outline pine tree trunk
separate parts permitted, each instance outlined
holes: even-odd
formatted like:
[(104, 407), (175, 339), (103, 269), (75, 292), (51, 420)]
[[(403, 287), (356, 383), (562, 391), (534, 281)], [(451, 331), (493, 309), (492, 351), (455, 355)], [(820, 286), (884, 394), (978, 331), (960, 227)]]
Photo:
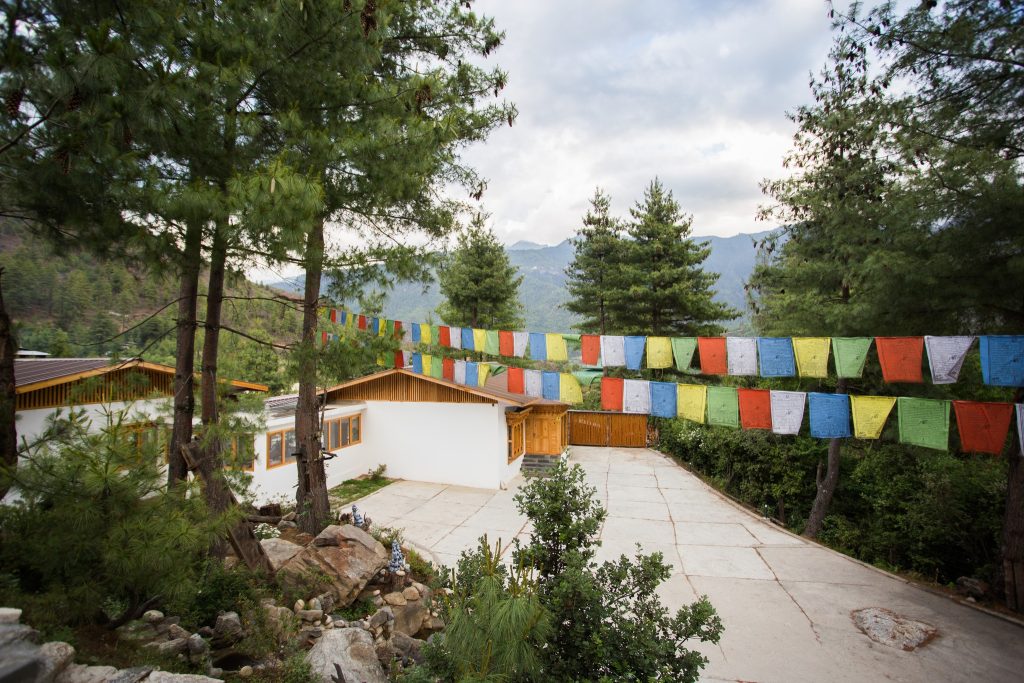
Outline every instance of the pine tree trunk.
[(173, 407), (173, 421), (168, 468), (168, 486), (172, 487), (186, 478), (187, 470), (180, 448), (190, 443), (192, 436), (192, 425), (195, 409), (194, 380), (194, 363), (198, 282), (201, 264), (202, 227), (190, 222), (186, 230), (181, 276), (179, 291)]
[[(5, 308), (2, 292), (2, 283), (3, 269), (0, 267), (0, 467), (13, 470), (17, 467), (16, 396), (16, 385), (14, 371), (14, 361), (17, 351), (14, 339), (11, 320)], [(6, 477), (0, 476), (0, 500), (5, 495), (8, 489)]]
[(330, 512), (326, 479), (325, 462), (322, 457), (319, 422), (319, 403), (317, 395), (317, 359), (316, 340), (318, 328), (318, 311), (324, 252), (323, 223), (318, 223), (308, 233), (305, 257), (305, 282), (302, 335), (298, 363), (299, 389), (295, 420), (296, 445), (299, 453), (297, 464), (298, 481), (296, 498), (298, 515), (297, 521), (301, 530), (316, 535), (329, 524)]
[[(1020, 612), (1024, 611), (1024, 465), (1019, 440), (1014, 439), (1009, 451), (1007, 492), (1004, 519), (1002, 550), (1002, 564), (1005, 604), (1009, 609)], [(1018, 389), (1015, 394), (1014, 403), (1020, 403), (1024, 398), (1024, 390)]]
[[(821, 476), (820, 462), (816, 476), (816, 496), (803, 533), (805, 537), (815, 539), (821, 531), (824, 519), (827, 514), (839, 480), (840, 454), (842, 439), (831, 439), (829, 443), (825, 477)], [(848, 383), (845, 378), (840, 378), (837, 383), (836, 394), (846, 393)]]

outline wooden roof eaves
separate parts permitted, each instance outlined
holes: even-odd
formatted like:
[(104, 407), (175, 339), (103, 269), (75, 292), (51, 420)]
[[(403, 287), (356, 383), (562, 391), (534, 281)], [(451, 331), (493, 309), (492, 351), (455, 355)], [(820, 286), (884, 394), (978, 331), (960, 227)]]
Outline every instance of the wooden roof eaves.
[(524, 396), (522, 400), (509, 397), (497, 396), (489, 392), (479, 390), (475, 388), (420, 374), (405, 369), (396, 368), (354, 379), (327, 389), (323, 392), (325, 396), (335, 391), (351, 387), (392, 375), (399, 374), (419, 380), (428, 382), (467, 393), (482, 398), (495, 404), (503, 402), (522, 407), (528, 406), (536, 403), (538, 399)]
[[(129, 359), (117, 364), (71, 374), (16, 387), (16, 394), (21, 394), (98, 376), (121, 370), (138, 368), (160, 373), (173, 375), (175, 371), (173, 367), (148, 362), (137, 359)], [(269, 386), (256, 383), (245, 382), (240, 380), (223, 380), (238, 388), (269, 393)]]

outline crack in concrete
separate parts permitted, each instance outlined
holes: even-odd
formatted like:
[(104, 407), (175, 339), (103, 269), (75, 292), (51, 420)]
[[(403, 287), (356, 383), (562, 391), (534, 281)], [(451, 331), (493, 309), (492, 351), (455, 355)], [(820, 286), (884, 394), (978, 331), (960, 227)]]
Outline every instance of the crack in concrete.
[(781, 582), (778, 578), (774, 569), (761, 552), (759, 547), (754, 547), (755, 551), (771, 572), (776, 582), (793, 603), (800, 611), (808, 622), (811, 630), (817, 642), (822, 645), (822, 640), (814, 622), (796, 599)]

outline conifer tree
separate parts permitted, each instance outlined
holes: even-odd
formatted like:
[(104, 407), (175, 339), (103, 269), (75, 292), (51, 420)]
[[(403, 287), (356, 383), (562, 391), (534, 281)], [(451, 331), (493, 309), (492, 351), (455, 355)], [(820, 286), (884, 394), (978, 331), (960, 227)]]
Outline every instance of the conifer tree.
[(615, 282), (615, 271), (619, 268), (624, 246), (621, 238), (619, 221), (610, 215), (610, 197), (598, 187), (590, 201), (591, 206), (583, 218), (583, 226), (572, 241), (575, 251), (574, 260), (566, 270), (568, 291), (570, 299), (564, 306), (584, 319), (576, 326), (580, 331), (601, 334), (611, 333), (614, 328), (608, 303), (614, 294), (610, 283)]
[(491, 230), (484, 226), (484, 216), (477, 216), (470, 227), (459, 238), (458, 246), (438, 273), (439, 286), (445, 300), (439, 307), (439, 314), (448, 325), (507, 330), (519, 329), (523, 326), (522, 307), (518, 297), (518, 289), (523, 277), (510, 262), (507, 254)]

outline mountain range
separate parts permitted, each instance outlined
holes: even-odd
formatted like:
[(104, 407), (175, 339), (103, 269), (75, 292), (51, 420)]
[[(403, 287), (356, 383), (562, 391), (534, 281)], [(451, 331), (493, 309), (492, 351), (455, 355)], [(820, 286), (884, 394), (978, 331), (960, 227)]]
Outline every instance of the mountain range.
[[(574, 250), (570, 241), (566, 240), (556, 245), (544, 245), (522, 240), (505, 248), (511, 262), (524, 277), (520, 287), (520, 299), (523, 304), (527, 329), (570, 332), (577, 318), (562, 306), (568, 298), (565, 270), (573, 259)], [(755, 243), (770, 231), (728, 237), (700, 237), (695, 239), (708, 243), (712, 250), (703, 267), (707, 271), (719, 273), (720, 277), (716, 285), (716, 299), (741, 311), (744, 315), (727, 326), (733, 331), (746, 327), (746, 299), (744, 286), (754, 268), (756, 251)], [(382, 314), (388, 318), (413, 322), (438, 320), (436, 309), (443, 299), (435, 281), (424, 290), (420, 284), (400, 284), (388, 293)], [(298, 277), (265, 283), (272, 287), (292, 292), (301, 291), (303, 279)]]

